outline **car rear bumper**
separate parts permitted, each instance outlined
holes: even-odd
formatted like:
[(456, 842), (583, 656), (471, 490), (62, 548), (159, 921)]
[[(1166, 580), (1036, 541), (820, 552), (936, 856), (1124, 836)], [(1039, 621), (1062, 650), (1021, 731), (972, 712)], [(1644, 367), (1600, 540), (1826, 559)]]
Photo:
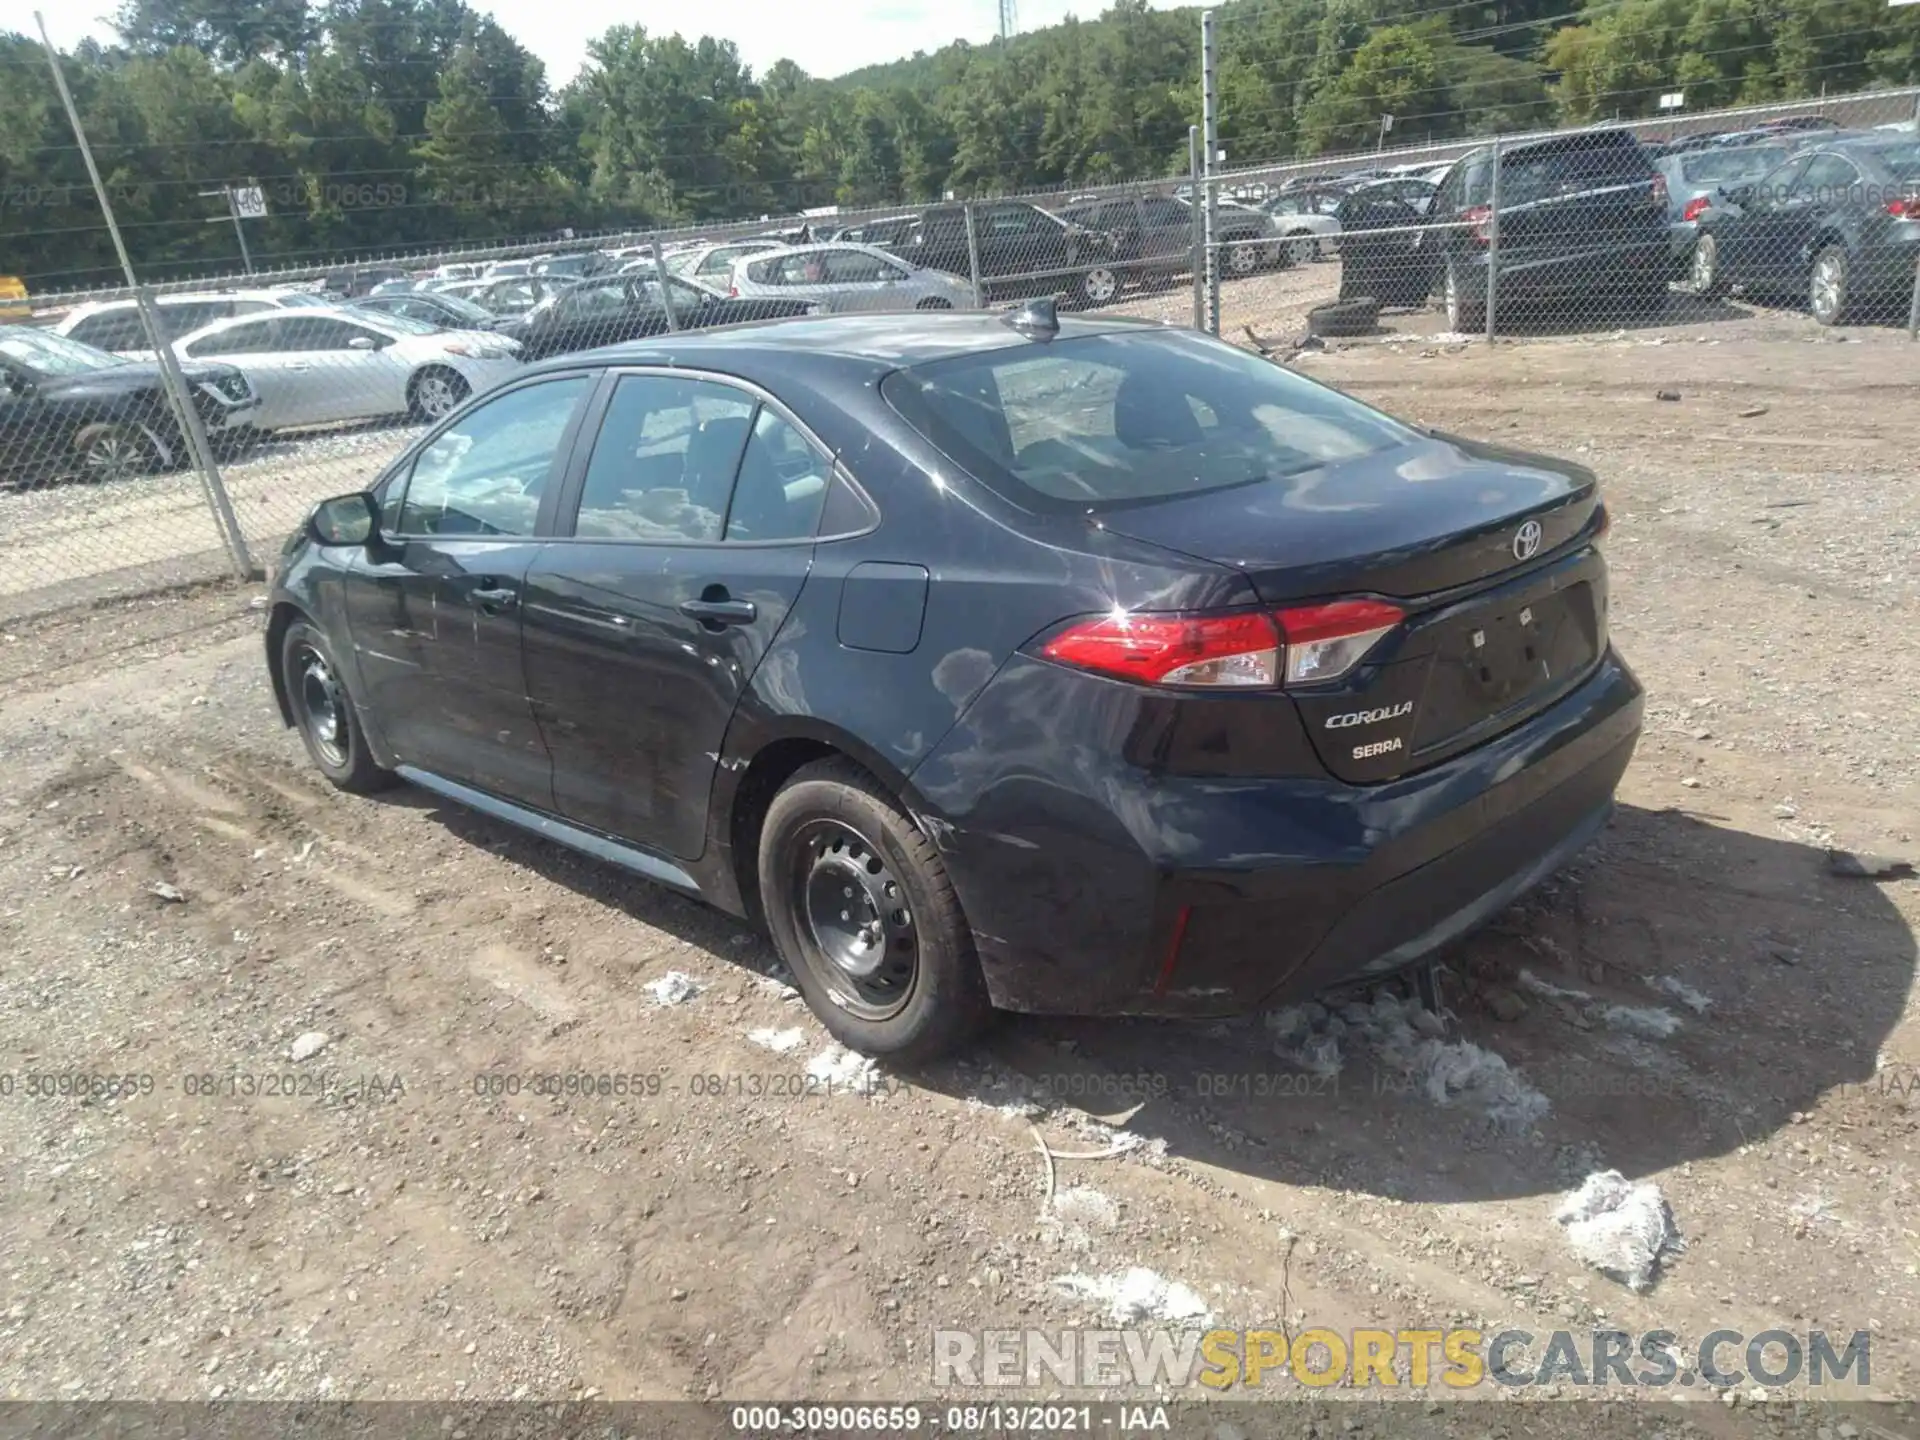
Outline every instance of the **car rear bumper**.
[[(943, 805), (956, 784), (980, 786), (980, 731), (963, 721), (915, 776), (925, 795), (946, 813), (930, 818), (971, 925), (994, 1001), (1004, 1008), (1042, 1013), (1216, 1016), (1278, 1004), (1348, 981), (1405, 968), (1474, 929), (1561, 866), (1603, 827), (1640, 732), (1643, 691), (1629, 669), (1610, 649), (1592, 674), (1559, 702), (1486, 744), (1416, 775), (1372, 787), (1306, 778), (1253, 780), (1153, 775), (1117, 755), (1111, 711), (1053, 695), (1053, 752), (1066, 757), (1046, 773), (1038, 746), (1013, 752), (971, 805)], [(1017, 658), (981, 699), (1008, 682), (1046, 693), (1053, 684)]]
[[(1663, 225), (1658, 234), (1616, 244), (1541, 254), (1518, 248), (1501, 253), (1497, 292), (1503, 300), (1577, 300), (1599, 292), (1631, 290), (1666, 281), (1672, 272), (1675, 243), (1668, 226)], [(1486, 255), (1478, 254), (1475, 267), (1484, 283), (1486, 272)]]

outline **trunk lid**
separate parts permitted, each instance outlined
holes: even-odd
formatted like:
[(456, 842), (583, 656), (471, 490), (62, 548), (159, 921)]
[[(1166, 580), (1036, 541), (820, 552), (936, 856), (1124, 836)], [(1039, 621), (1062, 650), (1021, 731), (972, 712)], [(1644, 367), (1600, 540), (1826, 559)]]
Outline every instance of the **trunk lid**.
[(1581, 466), (1434, 434), (1424, 441), (1342, 464), (1185, 499), (1107, 512), (1102, 525), (1118, 534), (1233, 567), (1246, 575), (1261, 601), (1276, 608), (1357, 595), (1396, 600), (1408, 616), (1353, 673), (1331, 684), (1290, 689), (1322, 762), (1337, 777), (1355, 783), (1380, 783), (1442, 760), (1519, 724), (1585, 678), (1606, 649), (1606, 573), (1592, 541), (1599, 502), (1595, 478)]

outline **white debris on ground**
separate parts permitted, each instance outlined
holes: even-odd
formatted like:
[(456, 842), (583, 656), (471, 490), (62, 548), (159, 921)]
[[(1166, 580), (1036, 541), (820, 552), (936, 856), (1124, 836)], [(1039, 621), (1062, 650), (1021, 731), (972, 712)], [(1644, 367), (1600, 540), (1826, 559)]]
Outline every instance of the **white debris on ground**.
[(791, 1002), (798, 1002), (802, 998), (797, 988), (786, 980), (775, 976), (759, 976), (753, 981), (757, 987), (779, 999)]
[(1114, 1324), (1129, 1325), (1150, 1321), (1167, 1322), (1210, 1319), (1210, 1309), (1198, 1293), (1182, 1283), (1169, 1280), (1144, 1267), (1134, 1267), (1120, 1273), (1100, 1275), (1071, 1274), (1055, 1279), (1054, 1286), (1069, 1296), (1101, 1306)]
[(1626, 1283), (1634, 1292), (1648, 1291), (1663, 1257), (1684, 1251), (1684, 1243), (1659, 1188), (1650, 1182), (1630, 1183), (1616, 1170), (1590, 1173), (1579, 1189), (1564, 1197), (1552, 1218), (1565, 1228), (1569, 1244), (1583, 1262)]
[(783, 1054), (798, 1048), (804, 1041), (804, 1032), (797, 1027), (781, 1030), (766, 1028), (755, 1029), (747, 1033), (747, 1041), (761, 1048)]
[(301, 1033), (292, 1043), (288, 1053), (291, 1060), (298, 1062), (311, 1058), (326, 1048), (330, 1042), (329, 1036), (319, 1030)]
[(1444, 1021), (1415, 1000), (1382, 993), (1370, 1002), (1348, 1002), (1336, 1015), (1312, 1003), (1272, 1013), (1266, 1018), (1276, 1054), (1317, 1074), (1335, 1074), (1342, 1067), (1342, 1046), (1371, 1057), (1378, 1065), (1440, 1106), (1466, 1105), (1481, 1110), (1496, 1130), (1517, 1135), (1533, 1128), (1551, 1109), (1549, 1100), (1496, 1053), (1470, 1042), (1444, 1040)]
[(1663, 1007), (1636, 1007), (1615, 1004), (1607, 1006), (1601, 1011), (1601, 1018), (1609, 1028), (1629, 1034), (1655, 1039), (1668, 1039), (1682, 1027), (1679, 1017)]
[(701, 986), (685, 973), (676, 970), (669, 972), (657, 980), (647, 983), (644, 987), (656, 1003), (663, 1006), (680, 1005), (700, 994)]
[(1670, 996), (1697, 1015), (1704, 1015), (1712, 1003), (1709, 997), (1675, 976), (1643, 976), (1644, 982), (1650, 987)]
[(831, 1089), (849, 1089), (864, 1088), (873, 1075), (875, 1063), (872, 1058), (860, 1055), (838, 1045), (832, 1045), (809, 1061), (806, 1070), (808, 1078)]
[(1589, 992), (1558, 986), (1539, 977), (1530, 970), (1522, 968), (1517, 977), (1518, 983), (1524, 988), (1544, 998), (1577, 1002), (1591, 1002), (1594, 998)]
[(1118, 1223), (1119, 1207), (1112, 1198), (1089, 1186), (1073, 1185), (1057, 1191), (1053, 1196), (1050, 1208), (1042, 1217), (1044, 1230), (1051, 1239), (1072, 1251), (1083, 1253), (1092, 1249), (1096, 1233), (1111, 1232)]
[(970, 1096), (965, 1102), (968, 1109), (989, 1112), (1003, 1118), (1013, 1120), (1030, 1120), (1043, 1114), (1042, 1107), (1032, 1101), (1024, 1099), (1014, 1099), (997, 1103)]

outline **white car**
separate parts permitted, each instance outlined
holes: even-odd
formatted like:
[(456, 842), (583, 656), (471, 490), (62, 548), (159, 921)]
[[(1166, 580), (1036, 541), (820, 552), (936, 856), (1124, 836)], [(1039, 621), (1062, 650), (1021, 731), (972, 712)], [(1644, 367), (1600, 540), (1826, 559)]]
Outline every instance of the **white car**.
[(782, 241), (765, 239), (750, 239), (697, 246), (666, 255), (664, 259), (665, 268), (671, 273), (709, 284), (724, 287), (733, 273), (736, 261), (743, 257), (789, 248)]
[(827, 242), (737, 258), (730, 283), (731, 295), (741, 299), (781, 299), (814, 302), (818, 313), (888, 310), (974, 309), (975, 297), (970, 282), (940, 270), (914, 266), (878, 247), (842, 242)]
[[(309, 290), (273, 288), (155, 296), (156, 315), (168, 340), (176, 340), (222, 319), (260, 314), (290, 308), (325, 306), (328, 301)], [(134, 300), (126, 299), (88, 303), (76, 307), (54, 327), (54, 333), (100, 349), (134, 358), (151, 359), (154, 353)]]
[(241, 369), (262, 401), (252, 423), (262, 430), (290, 429), (399, 415), (430, 421), (446, 415), (472, 394), (488, 389), (521, 369), (521, 346), (512, 339), (483, 332), (438, 330), (407, 317), (324, 308), (292, 313), (220, 321), (175, 342), (174, 349), (183, 360), (218, 360)]
[(1283, 236), (1288, 237), (1288, 256), (1294, 264), (1305, 264), (1316, 258), (1328, 258), (1337, 253), (1341, 226), (1334, 214), (1341, 196), (1331, 191), (1301, 190), (1274, 197), (1262, 207)]

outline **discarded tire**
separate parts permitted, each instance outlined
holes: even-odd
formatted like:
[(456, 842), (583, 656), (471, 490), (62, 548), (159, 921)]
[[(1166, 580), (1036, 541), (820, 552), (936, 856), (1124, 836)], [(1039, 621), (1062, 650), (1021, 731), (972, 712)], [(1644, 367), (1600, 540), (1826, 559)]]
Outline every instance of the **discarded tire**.
[(1380, 306), (1376, 298), (1363, 296), (1321, 304), (1307, 312), (1308, 334), (1320, 336), (1345, 336), (1369, 334), (1377, 330)]

